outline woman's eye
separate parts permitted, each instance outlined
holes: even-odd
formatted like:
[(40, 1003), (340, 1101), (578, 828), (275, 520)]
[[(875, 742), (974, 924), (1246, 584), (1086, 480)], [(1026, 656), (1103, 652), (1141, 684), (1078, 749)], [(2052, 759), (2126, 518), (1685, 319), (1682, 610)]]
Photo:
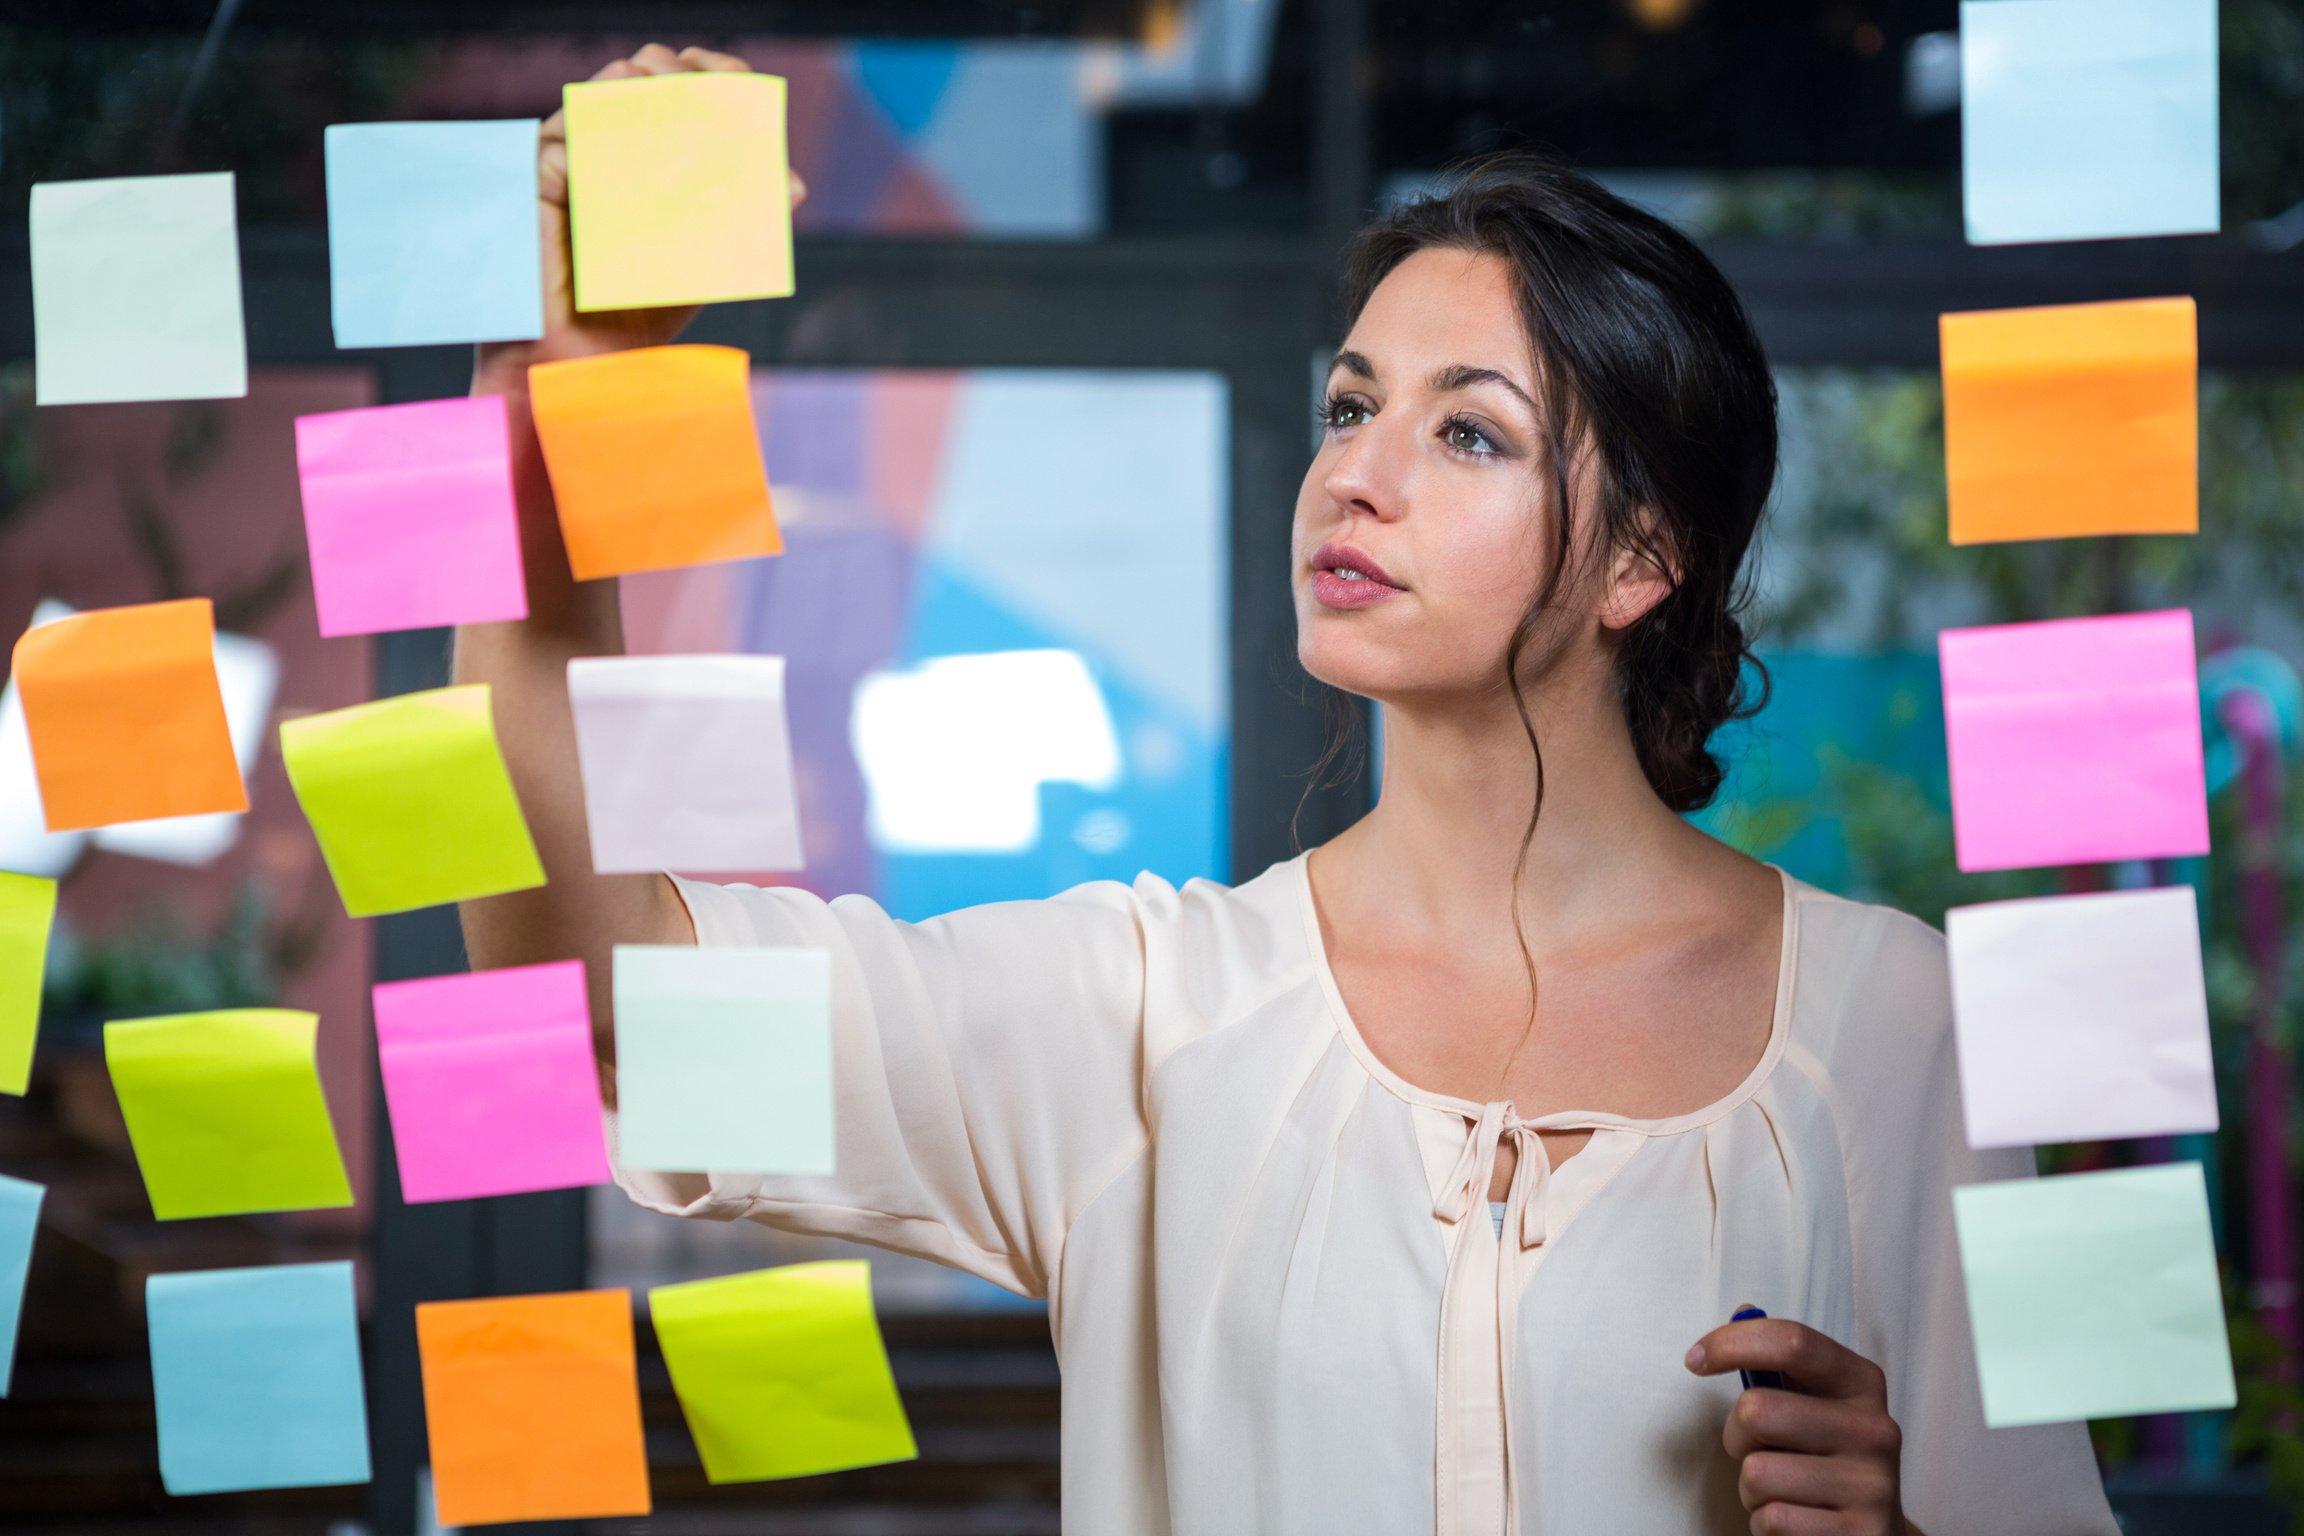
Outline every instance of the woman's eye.
[(1368, 413), (1365, 403), (1359, 400), (1347, 397), (1339, 397), (1330, 400), (1327, 411), (1327, 422), (1333, 428), (1345, 428), (1361, 424), (1367, 419)]
[(1470, 453), (1493, 453), (1496, 447), (1478, 427), (1469, 422), (1461, 420), (1452, 420), (1444, 427), (1444, 439), (1450, 447)]

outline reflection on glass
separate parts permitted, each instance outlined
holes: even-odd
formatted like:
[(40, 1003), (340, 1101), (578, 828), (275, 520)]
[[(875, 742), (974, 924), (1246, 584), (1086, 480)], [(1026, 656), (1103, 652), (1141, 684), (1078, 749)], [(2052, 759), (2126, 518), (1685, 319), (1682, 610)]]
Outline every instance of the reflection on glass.
[[(867, 674), (855, 693), (851, 741), (870, 793), (870, 829), (878, 848), (904, 853), (1021, 852), (1041, 839), (1040, 789), (1044, 783), (1069, 782), (1100, 790), (1112, 788), (1120, 773), (1120, 753), (1109, 710), (1084, 660), (1072, 651), (1048, 650), (945, 657), (906, 671)], [(1108, 818), (1098, 851), (1113, 852), (1125, 843), (1125, 818)]]

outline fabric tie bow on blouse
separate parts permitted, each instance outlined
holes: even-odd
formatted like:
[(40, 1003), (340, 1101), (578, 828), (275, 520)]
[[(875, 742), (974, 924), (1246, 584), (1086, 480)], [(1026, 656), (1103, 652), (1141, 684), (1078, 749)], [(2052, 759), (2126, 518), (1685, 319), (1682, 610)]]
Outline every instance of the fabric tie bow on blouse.
[(1460, 1221), (1486, 1198), (1502, 1140), (1511, 1138), (1516, 1160), (1506, 1198), (1507, 1214), (1517, 1210), (1520, 1247), (1533, 1248), (1545, 1242), (1546, 1230), (1541, 1197), (1550, 1174), (1549, 1157), (1536, 1124), (1520, 1117), (1511, 1102), (1486, 1104), (1434, 1204), (1434, 1215), (1453, 1224)]

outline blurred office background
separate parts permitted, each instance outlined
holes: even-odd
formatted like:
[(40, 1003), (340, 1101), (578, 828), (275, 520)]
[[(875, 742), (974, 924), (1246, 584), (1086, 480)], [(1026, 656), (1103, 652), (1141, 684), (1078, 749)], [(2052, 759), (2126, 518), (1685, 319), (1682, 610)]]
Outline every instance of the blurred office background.
[[(746, 347), (787, 556), (629, 582), (634, 648), (786, 653), (814, 888), (870, 891), (904, 917), (1111, 876), (1242, 878), (1345, 825), (1371, 793), (1366, 774), (1311, 775), (1336, 718), (1294, 667), (1286, 562), (1289, 511), (1311, 444), (1315, 376), (1341, 333), (1332, 261), (1355, 224), (1473, 150), (1548, 145), (1704, 240), (1747, 299), (1781, 375), (1786, 464), (1757, 572), (1776, 703), (1732, 736), (1737, 768), (1706, 825), (1820, 885), (1922, 914), (1989, 896), (2184, 879), (2203, 887), (2225, 1132), (2116, 1154), (2207, 1160), (2242, 1384), (2240, 1410), (2095, 1425), (2115, 1498), (2132, 1533), (2286, 1531), (2304, 1487), (2289, 1069), (2303, 956), (2282, 905), (2304, 862), (2293, 762), (2304, 724), (2304, 10), (2290, 0), (2222, 0), (2223, 233), (2213, 237), (1984, 249), (1962, 242), (1955, 0), (632, 0), (45, 0), (0, 4), (0, 628), (15, 635), (46, 601), (86, 607), (205, 593), (243, 646), (225, 679), (250, 730), (252, 814), (170, 839), (48, 837), (28, 803), (20, 716), (0, 705), (0, 867), (63, 875), (63, 911), (33, 1092), (0, 1103), (7, 1167), (50, 1185), (13, 1396), (0, 1403), (0, 1527), (77, 1532), (414, 1532), (424, 1528), (422, 1417), (410, 1309), (420, 1299), (664, 1281), (822, 1255), (829, 1245), (645, 1215), (611, 1190), (411, 1207), (399, 1200), (368, 1039), (367, 984), (461, 965), (453, 911), (344, 919), (269, 743), (277, 719), (440, 681), (446, 637), (316, 638), (289, 429), (297, 413), (462, 393), (470, 358), (454, 348), (345, 353), (331, 345), (320, 132), (336, 121), (549, 114), (560, 86), (650, 39), (724, 47), (790, 79), (793, 158), (807, 181), (795, 299), (712, 309), (692, 337)], [(1933, 635), (1942, 625), (2164, 605), (2199, 612), (2217, 853), (2169, 867), (1966, 877), (1953, 873)], [(1948, 548), (1935, 322), (1941, 311), (2171, 294), (2201, 301), (2203, 536)], [(1057, 1374), (1041, 1309), (972, 1280), (883, 1258), (875, 1286), (921, 1459), (796, 1483), (707, 1487), (644, 1328), (642, 1365), (659, 1513), (590, 1528), (663, 1533), (1035, 1533), (1056, 1531)], [(372, 1487), (169, 1500), (157, 1480), (141, 1303), (153, 1271), (329, 1257), (359, 1262), (376, 1458)], [(226, 168), (237, 173), (252, 377), (245, 400), (33, 410), (25, 199), (34, 180)], [(100, 1057), (106, 1017), (278, 1001), (322, 1013), (322, 1072), (361, 1197), (351, 1212), (155, 1224)], [(2103, 1166), (2113, 1151), (2064, 1147), (2054, 1167)]]

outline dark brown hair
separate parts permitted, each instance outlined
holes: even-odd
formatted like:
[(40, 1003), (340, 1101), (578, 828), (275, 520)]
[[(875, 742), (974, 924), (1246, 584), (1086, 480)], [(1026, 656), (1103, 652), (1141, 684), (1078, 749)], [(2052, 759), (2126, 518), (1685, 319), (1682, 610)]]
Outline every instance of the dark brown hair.
[(1618, 692), (1645, 777), (1668, 807), (1685, 812), (1710, 804), (1724, 776), (1709, 740), (1721, 724), (1756, 713), (1766, 699), (1766, 673), (1752, 656), (1740, 619), (1751, 599), (1742, 566), (1777, 471), (1776, 389), (1755, 331), (1726, 278), (1686, 235), (1547, 155), (1512, 151), (1458, 167), (1437, 193), (1405, 202), (1358, 232), (1345, 257), (1346, 321), (1355, 321), (1382, 279), (1418, 251), (1440, 247), (1494, 256), (1509, 265), (1544, 407), (1557, 506), (1556, 559), (1511, 637), (1502, 668), (1538, 764), (1532, 836), (1543, 794), (1542, 750), (1522, 692), (1520, 670), (1542, 617), (1567, 575), (1575, 520), (1569, 471), (1579, 451), (1593, 455), (1592, 513), (1601, 520), (1601, 550), (1635, 549), (1674, 577), (1672, 592), (1622, 633), (1617, 670)]

